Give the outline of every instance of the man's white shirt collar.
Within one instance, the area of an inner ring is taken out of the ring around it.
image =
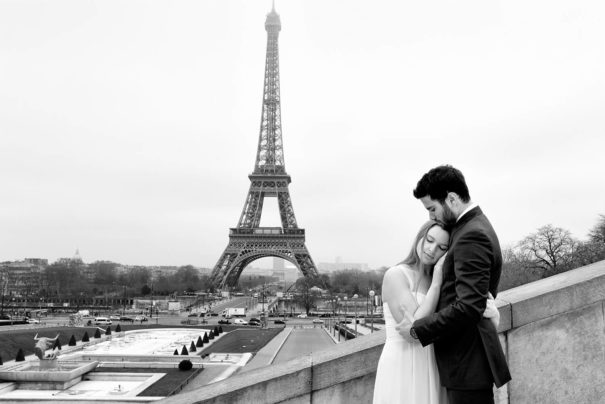
[[[467,213],[474,208],[478,206],[479,205],[471,201],[471,203],[460,215],[457,219],[456,222],[457,222]]]

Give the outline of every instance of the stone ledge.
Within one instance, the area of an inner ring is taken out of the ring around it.
[[[312,389],[314,391],[319,390],[370,374],[375,373],[377,365],[385,340],[385,336],[386,332],[383,330],[378,332],[340,344],[331,349],[318,352],[311,355],[313,368],[312,373],[313,380]]]
[[[498,303],[501,313],[501,319],[508,323],[509,321],[504,314],[509,310],[504,308],[506,304],[510,304],[510,325],[505,324],[501,321],[500,332],[515,328],[559,314],[577,309],[605,299],[605,260],[596,263],[524,285],[503,292],[498,295]]]

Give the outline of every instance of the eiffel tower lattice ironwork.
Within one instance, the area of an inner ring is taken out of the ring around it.
[[[267,33],[267,46],[261,123],[259,141],[254,171],[249,176],[251,184],[237,227],[230,229],[228,245],[215,266],[211,275],[214,286],[222,289],[235,286],[243,270],[249,263],[264,257],[280,257],[294,264],[306,277],[317,277],[318,273],[310,254],[305,245],[305,231],[297,225],[288,186],[291,180],[285,169],[282,139],[279,68],[278,37],[282,25],[273,5],[272,11],[267,15],[265,26]],[[277,197],[282,227],[259,227],[265,197]]]

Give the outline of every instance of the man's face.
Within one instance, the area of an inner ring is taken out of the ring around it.
[[[428,195],[421,198],[420,199],[426,209],[428,210],[430,219],[438,222],[446,226],[455,224],[457,217],[454,213],[450,208],[446,199],[445,203],[441,204],[438,200],[432,199]]]

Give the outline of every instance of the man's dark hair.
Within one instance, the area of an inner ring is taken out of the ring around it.
[[[443,165],[434,168],[422,176],[413,192],[414,197],[419,199],[428,195],[432,199],[437,200],[442,204],[444,203],[448,193],[453,192],[457,194],[464,203],[470,201],[470,195],[462,172],[450,165]]]

